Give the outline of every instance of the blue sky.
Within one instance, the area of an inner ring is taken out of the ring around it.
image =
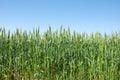
[[[68,25],[70,28],[72,32],[74,30],[81,33],[82,32],[90,33],[92,32],[96,32],[98,31],[102,33],[107,32],[105,33],[110,33],[113,31],[120,31],[120,0],[0,0],[0,27],[6,27],[4,28],[9,29],[12,31],[16,29],[17,28],[24,30],[28,30],[28,31],[38,27],[39,26],[41,30],[41,32],[43,32],[47,29],[49,25],[51,26],[53,31],[60,28],[60,27],[62,24],[64,28],[68,28]]]

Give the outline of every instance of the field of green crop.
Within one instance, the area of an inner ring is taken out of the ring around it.
[[[109,35],[106,34],[102,35],[101,34],[97,32],[93,34],[89,34],[89,35],[85,33],[80,34],[76,32],[71,33],[70,29],[66,30],[61,27],[59,31],[53,32],[50,27],[49,28],[45,33],[41,35],[39,29],[32,29],[34,30],[30,32],[24,31],[20,31],[18,28],[14,33],[10,33],[10,31],[5,31],[4,27],[0,29],[0,80],[120,80],[120,33],[113,33]]]

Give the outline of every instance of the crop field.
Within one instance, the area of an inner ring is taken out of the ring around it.
[[[48,30],[41,35],[40,30],[39,28],[35,29],[32,30],[34,31],[28,32],[26,31],[22,31],[18,29],[14,32],[7,31],[3,28],[0,29],[0,80],[120,80],[120,34],[119,32],[115,32],[110,34],[106,34],[102,35],[98,32],[92,34],[82,33],[81,34],[76,32],[71,33],[70,28],[66,29],[60,28],[60,29],[53,32],[49,26]]]

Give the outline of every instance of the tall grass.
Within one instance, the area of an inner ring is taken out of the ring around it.
[[[120,33],[113,33],[109,35],[106,34],[102,35],[99,33],[91,34],[89,35],[85,33],[80,34],[75,32],[72,35],[70,29],[66,30],[61,27],[59,31],[53,32],[52,32],[50,26],[49,29],[42,35],[40,35],[39,27],[38,29],[33,29],[33,31],[29,33],[25,31],[23,32],[18,29],[14,33],[10,33],[10,31],[6,32],[4,28],[0,28],[0,80],[119,80],[120,78]]]

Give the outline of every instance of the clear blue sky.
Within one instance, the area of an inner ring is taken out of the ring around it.
[[[0,27],[4,27],[7,29],[14,30],[17,28],[24,30],[31,30],[39,26],[41,28],[41,32],[43,32],[47,29],[50,24],[51,26],[53,31],[60,28],[61,24],[65,28],[69,27],[68,26],[72,29],[70,30],[74,30],[78,32],[85,32],[89,33],[98,31],[102,33],[104,32],[109,33],[110,33],[113,31],[120,31],[120,0],[0,0]]]

